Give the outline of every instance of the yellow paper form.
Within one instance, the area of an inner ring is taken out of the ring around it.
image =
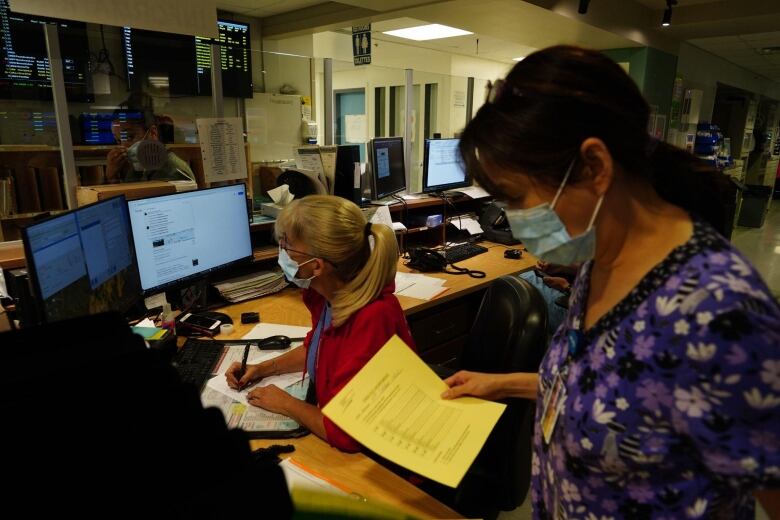
[[[494,426],[503,412],[506,405],[468,397],[450,401],[441,400],[440,394],[448,387],[401,339],[395,335],[322,410],[323,414],[363,445],[382,456],[419,474],[449,486],[456,487],[476,457]]]

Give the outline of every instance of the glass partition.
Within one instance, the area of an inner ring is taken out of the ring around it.
[[[43,218],[52,211],[62,210],[65,206],[60,180],[61,162],[58,146],[58,135],[51,86],[51,77],[43,25],[24,15],[11,15],[6,2],[0,1],[0,35],[2,39],[0,62],[0,241],[19,239],[21,228],[38,218]],[[85,24],[69,23],[60,28],[60,42],[66,67],[66,79],[70,82],[68,93],[73,99],[87,97],[85,76],[86,56],[78,47],[86,37]]]

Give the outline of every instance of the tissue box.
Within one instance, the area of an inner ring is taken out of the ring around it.
[[[262,214],[270,217],[277,218],[280,213],[284,207],[274,203],[261,203],[261,210]]]

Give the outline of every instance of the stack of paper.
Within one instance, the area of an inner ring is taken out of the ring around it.
[[[279,292],[287,286],[287,282],[283,274],[279,272],[263,271],[247,275],[216,284],[214,286],[223,298],[232,303],[235,303]]]
[[[443,286],[446,280],[415,273],[409,273],[397,272],[395,281],[396,287],[395,294],[428,301],[447,291],[449,289]]]

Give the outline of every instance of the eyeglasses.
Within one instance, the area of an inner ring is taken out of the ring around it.
[[[310,257],[314,257],[315,256],[305,252],[290,248],[287,245],[287,240],[285,236],[282,236],[279,241],[279,248],[284,250],[289,253],[292,252],[296,253]]]

